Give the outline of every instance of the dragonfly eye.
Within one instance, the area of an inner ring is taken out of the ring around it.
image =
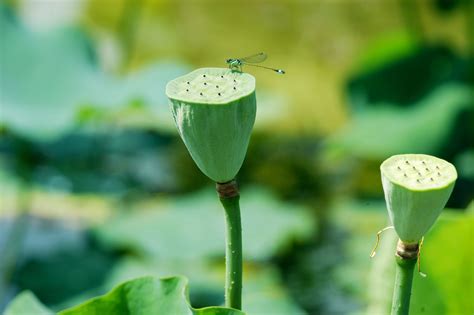
[[[228,59],[227,58],[226,63],[231,63],[232,61],[232,59]]]

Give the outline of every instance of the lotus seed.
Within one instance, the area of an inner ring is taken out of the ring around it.
[[[236,82],[238,82],[234,79],[233,81]]]
[[[200,95],[203,96],[203,94],[204,93],[200,92]]]
[[[189,89],[186,89],[187,92],[189,92]]]
[[[217,86],[216,84],[216,88],[219,88],[218,84]]]
[[[190,83],[188,80],[187,82],[188,86]]]
[[[205,73],[204,75],[203,73],[203,77],[206,77]]]
[[[204,85],[207,85],[206,81],[205,83],[204,81]]]
[[[224,78],[223,74],[222,76],[221,74],[221,78]]]
[[[221,93],[218,93],[219,96],[221,96]]]
[[[236,90],[236,87],[233,87],[234,90]]]

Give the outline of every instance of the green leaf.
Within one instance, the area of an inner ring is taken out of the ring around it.
[[[388,156],[398,154],[402,152],[435,154],[449,138],[449,133],[453,130],[457,115],[465,108],[470,107],[471,91],[467,86],[459,85],[446,85],[435,90],[422,101],[412,108],[404,109],[395,107],[390,104],[383,104],[378,107],[368,109],[356,116],[350,124],[341,132],[337,134],[331,139],[331,143],[334,148],[342,148],[358,157],[383,160]]]
[[[474,302],[471,298],[474,294],[473,271],[472,271],[474,252],[472,245],[472,227],[474,223],[473,212],[466,209],[465,213],[444,208],[437,222],[425,237],[421,255],[421,271],[427,274],[426,278],[422,277],[415,271],[410,312],[417,315],[426,314],[434,315],[449,314],[472,314],[474,310]],[[369,254],[375,242],[376,232],[389,224],[384,202],[366,203],[351,201],[339,202],[334,212],[336,222],[346,228],[350,234],[346,242],[346,254],[348,258],[342,264],[337,267],[336,281],[351,291],[360,301],[364,308],[357,313],[364,314],[390,314],[395,276],[395,265],[394,255],[398,238],[393,230],[389,230],[383,233],[375,257],[370,259]]]
[[[2,58],[0,58],[0,85],[2,89],[0,123],[5,125],[19,133],[33,137],[50,137],[61,131],[71,128],[74,114],[75,107],[93,86],[94,63],[90,53],[90,43],[84,33],[76,28],[61,29],[50,33],[36,34],[15,23],[9,16],[13,12],[1,5],[0,10],[0,26]]]
[[[164,90],[167,81],[186,72],[185,67],[178,63],[166,62],[152,65],[123,77],[115,77],[102,71],[95,60],[96,56],[92,42],[85,32],[78,27],[59,28],[49,32],[37,33],[30,31],[15,20],[13,11],[4,6],[0,6],[0,49],[2,53],[0,60],[0,86],[2,87],[0,124],[17,133],[36,140],[48,140],[53,139],[81,126],[81,123],[90,119],[103,124],[111,123],[115,126],[133,126],[140,125],[168,131],[175,129]],[[139,102],[145,105],[138,108],[129,105]]]
[[[397,107],[411,107],[417,102],[423,99],[429,93],[448,82],[467,81],[461,72],[454,71],[456,68],[464,66],[465,61],[447,46],[443,45],[426,45],[415,41],[406,34],[396,37],[384,37],[384,42],[380,42],[377,46],[373,47],[365,59],[373,62],[365,62],[365,69],[349,80],[347,87],[348,100],[354,109],[362,110],[372,107],[376,107],[385,102]]]
[[[225,236],[224,212],[214,191],[205,191],[183,198],[173,198],[152,202],[139,208],[128,214],[119,216],[95,228],[95,234],[102,243],[113,248],[123,248],[144,254],[154,258],[181,259],[195,259],[205,257],[223,257],[225,246],[224,240]],[[304,207],[280,202],[268,192],[260,189],[253,188],[241,192],[241,210],[242,214],[244,259],[249,260],[266,260],[283,250],[295,240],[308,239],[314,231],[315,223],[308,209]]]
[[[364,73],[376,70],[394,61],[395,60],[403,58],[414,52],[418,46],[418,42],[414,41],[412,36],[406,32],[399,31],[390,34],[384,33],[382,38],[377,39],[368,45],[366,49],[361,55],[356,63],[356,71]]]
[[[460,213],[445,211],[440,221],[431,232],[425,238],[421,254],[421,267],[423,272],[427,274],[428,281],[424,278],[415,275],[413,286],[411,309],[411,314],[440,314],[474,314],[474,283],[473,279],[474,251],[472,244],[472,228],[474,224],[474,216],[470,213]]]
[[[31,314],[40,315],[50,315],[55,314],[44,306],[41,303],[30,291],[26,291],[19,294],[9,305],[5,311],[4,315],[27,315]]]
[[[187,285],[187,279],[179,276],[159,279],[154,277],[149,276],[131,280],[121,284],[105,295],[94,298],[74,307],[59,312],[58,315],[96,315],[103,314],[126,315],[171,314],[176,315],[243,315],[244,313],[238,310],[221,307],[208,307],[200,309],[195,309],[191,307],[188,300]],[[53,314],[42,306],[31,293],[26,292],[21,294],[12,302],[7,310],[6,315],[47,314]]]
[[[472,280],[472,271],[474,252],[472,245],[472,229],[474,218],[471,213],[461,213],[448,210],[444,210],[434,227],[425,237],[424,243],[421,254],[421,271],[427,274],[426,278],[422,277],[415,271],[411,301],[410,314],[431,314],[435,315],[450,314],[472,314],[474,310],[474,303],[472,299],[474,292],[474,284]],[[395,250],[396,238],[391,231],[389,235],[384,235],[376,256],[372,262],[367,294],[368,298],[368,313],[379,313],[390,309],[395,273],[395,263],[393,257]]]
[[[119,283],[138,277],[149,275],[159,277],[172,274],[186,274],[192,284],[189,289],[190,299],[194,306],[221,305],[224,301],[225,266],[223,262],[192,260],[167,261],[157,260],[152,261],[134,258],[128,258],[122,260],[112,269],[103,289],[104,293]],[[303,310],[296,304],[283,285],[280,273],[277,269],[268,264],[257,264],[247,263],[244,267],[243,310],[250,315],[257,314],[287,315],[306,314]],[[79,295],[64,303],[64,308],[76,304],[89,298],[89,296]]]

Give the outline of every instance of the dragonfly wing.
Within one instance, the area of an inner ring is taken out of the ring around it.
[[[256,54],[242,58],[240,58],[241,61],[245,63],[260,63],[266,60],[267,58],[267,57],[266,53],[262,52],[257,54]]]

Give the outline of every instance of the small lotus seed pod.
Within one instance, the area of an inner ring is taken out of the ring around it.
[[[234,179],[241,167],[246,154],[251,132],[255,121],[256,111],[255,78],[248,74],[234,71],[224,68],[201,68],[169,82],[166,89],[174,119],[181,137],[195,162],[202,172],[216,182],[223,183]]]
[[[386,203],[390,219],[401,241],[407,244],[418,243],[434,223],[449,199],[454,186],[457,175],[455,167],[447,161],[429,155],[417,154],[405,154],[391,156],[381,164],[381,174]]]

